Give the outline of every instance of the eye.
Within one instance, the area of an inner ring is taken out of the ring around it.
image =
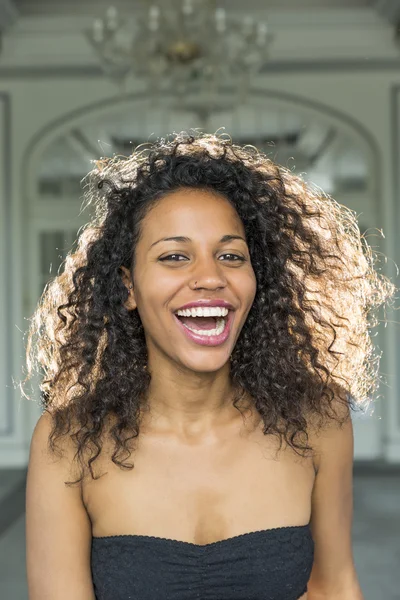
[[[183,255],[176,254],[172,254],[167,256],[166,256],[159,259],[161,261],[166,261],[170,260],[174,262],[181,262],[179,261],[173,260],[172,257],[176,257],[183,256]]]
[[[246,259],[238,255],[230,253],[228,253],[221,256],[229,256],[234,257],[240,261],[244,262]],[[234,262],[236,262],[235,260]]]
[[[182,262],[178,260],[174,260],[173,257],[180,257],[187,258],[183,256],[185,255],[176,254],[172,254],[166,256],[159,259],[161,261],[167,261],[171,260],[173,262]],[[240,261],[244,262],[246,259],[238,255],[230,253],[227,253],[221,256],[224,256],[235,257],[236,260],[232,261],[235,262]]]

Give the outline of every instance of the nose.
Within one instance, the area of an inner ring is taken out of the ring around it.
[[[197,263],[191,274],[191,289],[216,289],[225,287],[227,283],[226,277],[223,271],[223,267],[214,261],[205,259],[201,261],[197,261]]]

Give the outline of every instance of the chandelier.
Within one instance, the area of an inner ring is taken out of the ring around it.
[[[114,5],[108,8],[103,18],[96,18],[91,29],[85,31],[86,36],[97,53],[103,72],[123,89],[129,76],[134,75],[144,79],[151,99],[160,99],[162,92],[169,92],[180,107],[187,105],[190,98],[195,98],[204,111],[217,108],[218,100],[222,89],[230,89],[228,105],[245,102],[252,76],[260,70],[268,58],[270,45],[272,38],[266,22],[260,22],[248,14],[239,19],[229,18],[224,8],[217,6],[216,0],[166,0],[162,3],[163,9],[155,4],[150,5],[146,16],[122,16]],[[225,97],[223,106],[227,109],[227,101]]]

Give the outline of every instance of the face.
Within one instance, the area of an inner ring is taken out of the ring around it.
[[[173,363],[181,369],[198,372],[209,372],[216,371],[226,365],[253,303],[256,291],[256,279],[251,263],[243,225],[236,211],[226,199],[203,190],[183,189],[169,194],[150,210],[142,223],[141,238],[137,245],[135,253],[136,260],[132,282],[128,270],[122,266],[126,286],[133,285],[125,307],[138,310],[145,331],[150,370],[161,361]],[[186,333],[186,329],[174,313],[184,305],[204,299],[223,300],[231,304],[233,308],[228,314],[230,327],[228,336],[223,336],[223,341],[210,340],[217,343],[205,344],[203,335],[195,339]],[[182,241],[162,239],[182,236],[188,239]],[[225,236],[238,236],[234,239],[221,240]]]

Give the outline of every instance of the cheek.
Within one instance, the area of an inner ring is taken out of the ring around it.
[[[238,288],[240,296],[242,296],[243,300],[246,304],[250,301],[252,303],[255,297],[257,288],[257,283],[254,271],[252,269],[248,272],[244,273],[239,283],[240,287]]]
[[[145,329],[154,330],[158,328],[163,321],[163,315],[165,318],[166,307],[172,292],[170,291],[171,281],[169,281],[169,287],[166,281],[155,276],[151,276],[149,272],[148,275],[140,279],[140,286],[136,298],[139,314]]]

